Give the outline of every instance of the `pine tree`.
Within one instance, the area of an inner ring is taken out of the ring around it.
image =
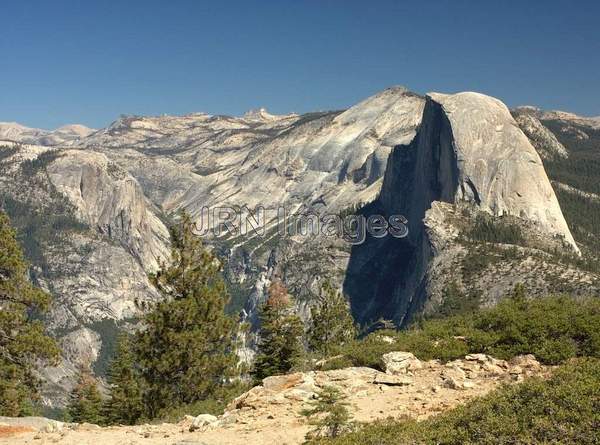
[[[512,300],[522,305],[526,304],[527,298],[527,289],[523,283],[517,283],[514,287],[512,291],[509,295]]]
[[[42,322],[35,319],[50,306],[50,296],[31,284],[27,277],[28,266],[24,260],[22,251],[16,239],[14,230],[10,227],[8,217],[0,211],[0,415],[14,416],[31,414],[32,405],[39,399],[40,380],[34,375],[34,367],[40,363],[55,363],[59,355],[59,350],[54,340],[45,335]]]
[[[104,413],[107,423],[112,424],[120,424],[133,425],[144,415],[144,409],[142,395],[143,385],[141,376],[135,362],[135,358],[131,348],[130,336],[125,333],[121,333],[117,340],[115,355],[109,366],[107,377],[110,390],[109,399],[105,402]]]
[[[335,346],[342,345],[354,339],[357,334],[357,329],[350,311],[348,303],[341,293],[335,290],[329,282],[325,282],[322,289],[318,305],[312,309],[312,320],[309,332],[309,347],[313,350],[321,353],[325,355],[331,352]]]
[[[286,289],[280,281],[274,281],[269,288],[268,299],[261,309],[260,320],[261,324],[259,333],[258,350],[252,374],[257,381],[272,375],[284,374],[300,363],[303,355],[303,349],[302,338],[304,329],[302,322],[292,309],[290,298]]]
[[[309,440],[318,437],[336,437],[343,433],[351,430],[353,426],[348,408],[345,395],[337,388],[332,386],[324,386],[318,393],[316,399],[308,402],[313,408],[303,410],[301,414],[309,418],[310,423],[315,426],[315,429],[309,432],[306,437]]]
[[[90,370],[89,366],[82,365],[78,371],[78,375],[77,382],[70,394],[69,401],[67,408],[67,413],[71,422],[81,423],[85,422],[99,425],[105,422],[102,414],[103,402],[102,397],[97,387],[97,383]]]
[[[217,393],[235,377],[237,359],[235,354],[236,326],[233,319],[226,314],[225,310],[229,297],[220,272],[220,263],[214,254],[203,247],[199,238],[192,233],[193,225],[189,215],[182,213],[180,224],[172,229],[172,263],[164,266],[151,279],[164,298],[147,315],[144,320],[145,328],[136,335],[134,343],[136,359],[145,384],[144,399],[148,417],[153,418],[168,409],[205,399]]]

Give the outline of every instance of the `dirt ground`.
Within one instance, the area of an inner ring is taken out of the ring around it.
[[[421,363],[417,368],[400,375],[390,375],[368,368],[348,368],[340,370],[292,374],[266,379],[262,386],[256,387],[235,400],[217,421],[193,431],[189,430],[194,418],[190,416],[176,424],[167,424],[109,427],[101,427],[85,424],[62,427],[53,432],[35,431],[6,427],[0,430],[0,444],[13,445],[29,444],[94,445],[248,445],[260,444],[287,445],[301,444],[311,427],[300,412],[318,389],[326,385],[335,385],[348,396],[349,407],[356,422],[367,422],[390,417],[397,418],[405,416],[422,419],[448,409],[489,392],[502,383],[516,383],[531,375],[543,375],[549,370],[541,366],[531,357],[511,363],[483,356],[457,361],[444,365],[434,361]]]

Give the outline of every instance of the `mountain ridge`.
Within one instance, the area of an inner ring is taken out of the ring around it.
[[[283,279],[297,299],[296,310],[308,320],[312,300],[324,278],[343,288],[350,298],[356,318],[365,324],[383,316],[403,325],[421,310],[433,310],[442,302],[447,284],[454,279],[464,292],[483,292],[490,304],[514,284],[517,270],[533,288],[537,277],[554,277],[562,261],[539,249],[561,249],[560,234],[571,248],[577,249],[544,169],[548,162],[543,152],[556,162],[573,157],[570,143],[539,120],[539,125],[528,129],[499,100],[475,93],[421,96],[401,87],[388,88],[345,110],[273,117],[260,111],[249,118],[194,113],[183,116],[126,116],[97,131],[59,143],[43,134],[37,144],[28,144],[28,134],[0,156],[4,171],[0,177],[4,189],[0,202],[24,232],[41,211],[73,220],[54,234],[39,231],[28,237],[35,276],[55,296],[56,304],[49,318],[49,327],[68,348],[62,365],[46,374],[53,387],[47,403],[62,404],[78,361],[100,362],[110,355],[110,339],[118,329],[133,329],[146,304],[159,298],[146,277],[169,254],[168,226],[180,209],[198,218],[203,206],[284,206],[293,211],[305,207],[318,213],[403,214],[409,218],[410,232],[408,240],[367,240],[364,246],[352,247],[339,239],[309,238],[283,238],[274,233],[245,240],[207,238],[207,242],[221,254],[235,310],[241,310],[244,318],[252,321],[272,279]],[[482,211],[495,221],[519,225],[529,241],[512,260],[499,247],[472,246],[462,241]],[[596,277],[573,268],[574,282],[583,292],[594,288]],[[475,254],[477,258],[481,282],[468,270]],[[498,283],[486,289],[487,277],[498,276]],[[536,266],[547,263],[546,272],[540,272]],[[425,108],[432,118],[422,121]],[[561,157],[560,144],[569,157]],[[591,131],[577,124],[579,132]]]

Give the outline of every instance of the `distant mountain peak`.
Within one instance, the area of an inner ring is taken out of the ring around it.
[[[37,145],[45,145],[49,146],[62,145],[85,137],[96,131],[83,125],[77,124],[66,125],[51,131],[37,128],[31,128],[16,122],[0,122],[0,139]]]
[[[268,112],[266,108],[260,107],[261,108],[248,110],[243,116],[243,119],[253,121],[263,121],[263,122],[276,120],[289,117],[296,116],[296,114],[292,113],[284,115],[275,115]]]
[[[558,110],[544,110],[534,106],[527,105],[525,106],[519,106],[514,108],[513,111],[516,114],[526,114],[531,115],[541,120],[553,120],[574,123],[595,129],[600,129],[600,116],[594,117],[583,116],[570,112]]]

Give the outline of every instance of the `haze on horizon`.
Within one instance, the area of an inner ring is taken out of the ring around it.
[[[398,83],[418,93],[477,91],[500,98],[510,106],[532,105],[590,116],[600,115],[600,58],[599,2],[586,0],[574,5],[565,1],[481,3],[464,1],[419,3],[384,0],[369,4],[359,1],[291,1],[269,2],[251,1],[201,2],[182,0],[177,2],[145,1],[85,3],[68,0],[50,2],[37,1],[13,2],[3,5],[3,24],[0,30],[0,49],[2,53],[0,121],[15,121],[27,126],[51,129],[75,122],[96,128],[105,126],[122,114],[156,115],[198,113],[241,115],[249,109],[263,107],[275,114],[346,108],[380,90]]]

